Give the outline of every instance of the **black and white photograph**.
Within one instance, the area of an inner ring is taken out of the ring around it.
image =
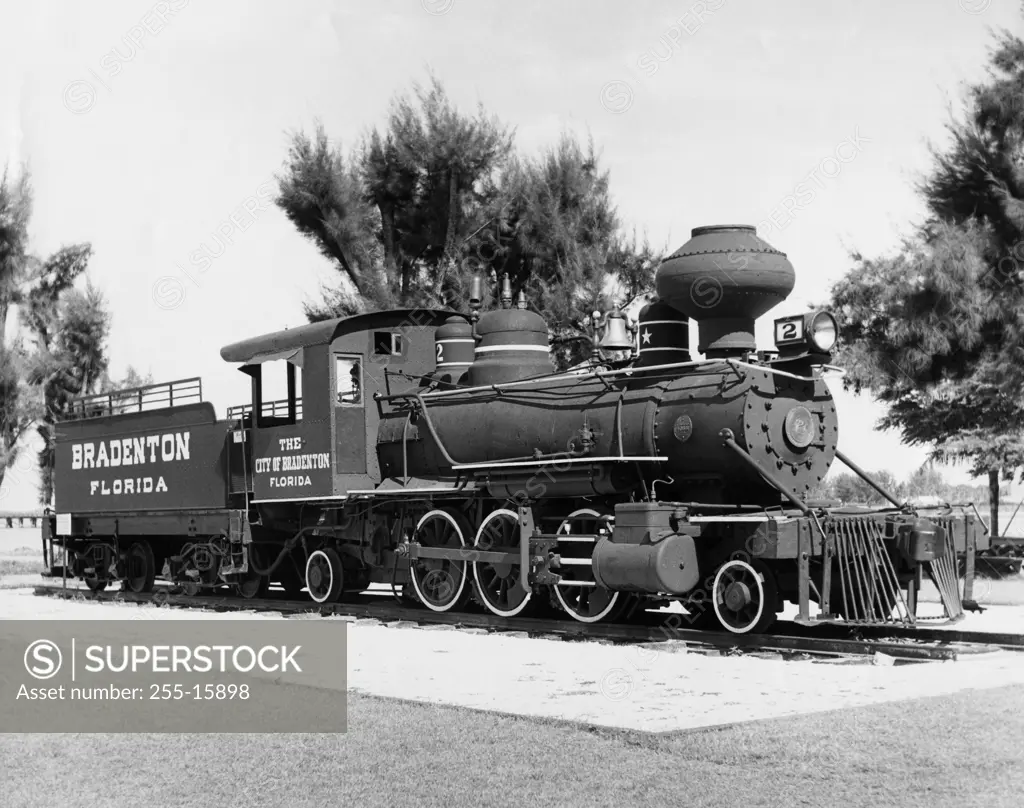
[[[385,0],[101,0],[0,1],[0,807],[299,808],[697,806],[1019,806],[1024,717],[1024,5],[1023,0],[554,0]]]

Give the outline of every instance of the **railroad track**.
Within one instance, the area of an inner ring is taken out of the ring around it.
[[[899,640],[917,640],[925,642],[990,646],[1005,650],[1024,651],[1024,634],[1017,634],[932,628],[925,625],[913,628],[897,626],[858,626],[824,625],[812,627],[786,622],[788,632],[801,636],[803,632],[813,632],[818,635],[825,634],[855,639],[874,640],[894,639]]]
[[[692,646],[727,653],[777,652],[784,655],[801,654],[825,657],[848,657],[884,655],[899,663],[957,659],[961,656],[1001,650],[1024,650],[1024,636],[933,630],[895,632],[891,629],[835,626],[806,627],[784,621],[772,634],[740,635],[679,627],[670,613],[645,612],[632,623],[584,624],[563,619],[539,617],[498,618],[485,613],[440,613],[401,605],[383,596],[363,596],[355,602],[320,604],[277,597],[251,599],[214,595],[183,595],[164,589],[147,594],[124,592],[92,592],[52,585],[37,585],[34,589],[37,596],[145,604],[156,603],[175,608],[200,609],[222,612],[247,611],[279,612],[286,615],[311,613],[423,625],[446,625],[497,632],[557,636],[570,640],[600,640],[628,643],[682,641]]]

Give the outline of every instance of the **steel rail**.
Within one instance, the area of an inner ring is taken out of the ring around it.
[[[847,635],[854,634],[867,639],[910,639],[942,643],[986,644],[1009,650],[1024,651],[1024,634],[1017,634],[973,631],[958,629],[941,629],[920,625],[913,627],[907,627],[891,625],[879,626],[844,626],[837,624],[832,624],[826,627],[834,632],[841,632]],[[827,626],[806,629],[819,632]],[[802,626],[793,629],[794,634],[798,634]]]
[[[878,653],[903,661],[955,660],[960,656],[1000,648],[999,644],[984,640],[953,645],[948,641],[932,644],[796,634],[735,634],[669,626],[670,619],[681,615],[645,613],[641,624],[604,623],[586,624],[566,619],[558,620],[526,617],[502,618],[486,614],[459,612],[439,613],[420,608],[400,606],[382,598],[366,602],[324,604],[275,598],[247,599],[239,597],[169,594],[170,590],[139,594],[128,592],[93,592],[38,584],[33,591],[36,595],[105,602],[154,603],[181,608],[204,609],[222,612],[245,611],[278,612],[284,614],[314,613],[430,625],[441,624],[499,632],[557,635],[568,639],[599,640],[640,643],[674,640],[723,651],[761,651],[810,654],[831,657],[871,656]],[[1018,638],[1022,643],[1012,647],[1022,651],[1024,638]]]

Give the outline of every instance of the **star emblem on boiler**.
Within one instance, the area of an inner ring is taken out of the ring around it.
[[[651,340],[651,333],[645,329],[642,335],[643,344],[650,344]]]

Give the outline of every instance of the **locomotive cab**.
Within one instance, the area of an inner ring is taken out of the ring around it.
[[[376,399],[417,386],[419,378],[435,370],[434,332],[452,313],[430,310],[380,312],[332,320],[262,336],[224,347],[220,354],[226,361],[242,363],[239,369],[251,377],[252,403],[228,411],[241,422],[234,442],[247,448],[242,477],[232,475],[233,491],[250,494],[253,505],[345,498],[351,492],[375,488],[383,481],[375,453],[366,449],[375,445],[380,412]]]

